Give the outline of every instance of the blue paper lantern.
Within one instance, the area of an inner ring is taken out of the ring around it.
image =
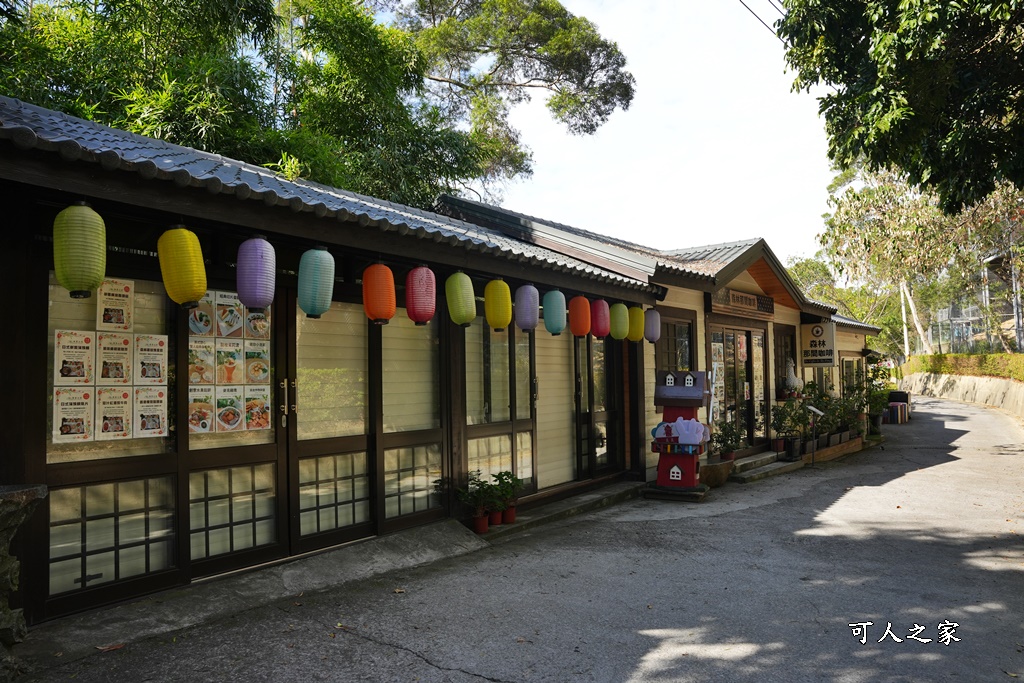
[[[543,301],[543,311],[545,327],[549,333],[556,336],[560,334],[566,328],[566,302],[564,294],[557,290],[551,290],[545,294]]]
[[[306,314],[308,318],[318,319],[329,310],[332,302],[335,276],[335,260],[325,247],[319,247],[306,251],[300,259],[298,279],[298,305]]]

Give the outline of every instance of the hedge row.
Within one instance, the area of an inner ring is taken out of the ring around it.
[[[1013,379],[1024,382],[1024,354],[937,354],[928,356],[913,356],[902,367],[904,376],[914,373],[925,373],[972,376],[987,376]]]

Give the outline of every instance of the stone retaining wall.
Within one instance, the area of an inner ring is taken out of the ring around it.
[[[901,390],[920,395],[952,399],[1002,408],[1024,420],[1024,383],[1014,380],[990,377],[947,375],[924,373],[917,373],[903,377],[899,384]]]

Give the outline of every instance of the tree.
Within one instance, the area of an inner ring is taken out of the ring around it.
[[[1020,114],[1024,91],[1024,4],[1018,0],[991,2],[984,0],[881,0],[873,3],[860,0],[783,0],[787,13],[777,24],[778,35],[786,42],[786,62],[797,72],[794,89],[807,89],[820,83],[834,89],[819,99],[829,139],[829,157],[843,168],[863,156],[872,171],[898,166],[906,175],[910,185],[934,189],[946,214],[983,200],[1001,179],[1024,189],[1024,118]]]

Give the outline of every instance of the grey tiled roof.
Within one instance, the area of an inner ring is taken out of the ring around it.
[[[863,332],[867,334],[877,335],[881,332],[881,328],[876,326],[861,322],[851,318],[834,313],[831,317],[832,321],[839,327],[846,327],[855,329]]]
[[[660,264],[667,268],[711,277],[715,276],[735,260],[763,240],[756,238],[742,241],[686,248],[662,252],[664,261]]]
[[[510,260],[528,263],[646,292],[657,292],[657,288],[645,282],[606,270],[555,251],[514,239],[497,231],[430,212],[303,180],[289,181],[266,168],[116,129],[6,97],[0,96],[0,140],[9,140],[18,149],[57,153],[68,163],[95,163],[108,170],[135,173],[147,180],[170,181],[181,187],[191,187],[275,206],[286,206],[296,212],[310,212],[320,219],[353,220],[362,225],[494,254]]]

